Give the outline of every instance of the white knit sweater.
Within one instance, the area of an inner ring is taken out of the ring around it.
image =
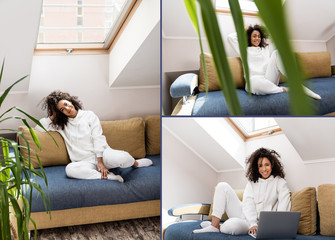
[[[247,55],[248,55],[247,59],[248,61],[250,78],[252,78],[256,76],[265,76],[265,74],[268,64],[269,63],[271,54],[270,49],[270,45],[267,46],[263,48],[259,47],[248,47],[247,50]],[[240,56],[240,54],[237,35],[236,33],[232,33],[228,35],[228,41],[237,54]]]
[[[55,131],[59,132],[62,136],[65,142],[68,153],[71,161],[88,161],[96,164],[96,157],[102,157],[103,152],[108,146],[105,136],[102,135],[102,130],[99,118],[91,111],[78,110],[77,116],[74,118],[70,118],[67,124],[64,128],[64,130],[60,129],[55,129],[51,124],[50,118],[44,118],[40,120],[41,124],[49,131]],[[43,129],[36,125],[35,129],[39,131],[44,131]]]
[[[272,174],[268,179],[263,179],[259,178],[258,182],[248,182],[244,192],[242,206],[244,215],[248,221],[249,227],[257,226],[258,222],[259,215],[261,211],[290,211],[291,206],[290,195],[290,190],[288,189],[286,181],[278,176],[273,178]]]

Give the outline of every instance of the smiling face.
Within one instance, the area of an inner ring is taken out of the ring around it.
[[[78,112],[70,101],[66,100],[60,100],[57,105],[57,109],[65,115],[71,118],[75,118]]]
[[[252,46],[257,47],[260,45],[261,41],[261,35],[259,31],[258,30],[254,30],[251,34],[251,42]]]
[[[272,166],[270,160],[268,158],[264,157],[265,158],[260,158],[258,161],[258,170],[263,179],[266,179],[270,177],[272,172]]]

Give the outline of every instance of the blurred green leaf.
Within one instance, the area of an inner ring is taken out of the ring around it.
[[[302,87],[303,78],[303,74],[301,67],[299,63],[296,59],[294,52],[289,40],[290,40],[288,26],[286,22],[286,16],[282,4],[282,0],[273,0],[269,1],[259,0],[254,0],[255,3],[259,11],[259,15],[262,19],[268,31],[272,37],[272,40],[277,48],[287,75],[287,81],[289,89],[288,93],[289,95],[289,101],[292,113],[296,115],[310,115],[314,114],[313,109],[312,111],[311,103],[308,98],[305,94]]]
[[[212,2],[208,1],[198,0],[201,7],[201,13],[204,26],[207,38],[211,51],[219,80],[220,86],[226,101],[229,111],[231,115],[243,115],[237,95],[235,84],[230,68],[225,50],[223,43],[221,34],[217,20],[215,11]]]
[[[238,39],[240,54],[241,59],[244,73],[245,79],[247,86],[247,87],[249,98],[251,98],[250,83],[249,70],[247,58],[247,49],[248,45],[247,36],[246,32],[244,28],[244,24],[242,12],[240,6],[239,1],[233,0],[229,0],[229,4],[231,9],[231,12],[236,30]]]

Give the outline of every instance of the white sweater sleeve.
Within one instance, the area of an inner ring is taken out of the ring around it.
[[[98,117],[92,112],[91,111],[92,114],[90,122],[91,131],[91,135],[93,140],[94,152],[95,152],[97,157],[102,157],[103,155],[103,153],[107,146],[107,144],[105,136],[102,135],[102,129],[100,121]]]
[[[40,122],[47,131],[55,131],[57,130],[53,127],[52,126],[51,124],[52,122],[48,116],[47,118],[43,118],[39,120]],[[44,128],[43,130],[40,126],[36,125],[35,130],[42,132],[44,132]]]
[[[238,41],[237,34],[236,32],[234,33],[230,33],[227,38],[228,41],[231,46],[238,55],[239,57],[240,55],[239,46]]]
[[[257,226],[257,214],[256,207],[254,199],[254,196],[251,184],[249,181],[247,184],[244,192],[242,206],[243,212],[246,218],[250,228],[254,226]]]
[[[290,191],[285,180],[281,178],[278,182],[278,204],[277,211],[290,211],[291,207],[291,202]]]

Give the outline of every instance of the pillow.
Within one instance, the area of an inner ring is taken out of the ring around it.
[[[335,236],[335,217],[334,219],[335,213],[335,184],[323,184],[318,187],[318,203],[320,219],[320,232],[322,235]]]
[[[292,192],[291,199],[291,211],[296,211],[301,212],[301,215],[298,228],[298,232],[299,234],[310,235],[314,235],[316,234],[317,226],[317,217],[316,194],[316,189],[313,187],[308,187],[296,192]]]
[[[160,116],[158,115],[156,116],[147,116],[145,119],[145,126],[146,146],[146,153],[149,155],[155,155],[160,154]]]
[[[45,132],[40,132],[36,130],[35,132],[39,140],[42,150],[40,151],[34,142],[30,134],[29,129],[25,126],[20,126],[18,130],[22,132],[27,140],[31,149],[33,149],[38,155],[41,162],[42,166],[67,165],[70,161],[66,148],[65,143],[62,137],[58,132],[54,132],[50,131],[49,133],[53,136],[57,143],[58,147],[50,136]],[[39,168],[38,160],[37,160],[36,156],[32,150],[31,153],[31,162],[34,168]],[[19,134],[19,144],[23,146],[27,146],[27,145],[23,138]],[[26,159],[28,156],[28,151],[25,149],[20,149],[22,154]]]
[[[331,60],[330,53],[328,52],[299,52],[295,54],[297,54],[297,58],[301,63],[303,69],[307,78],[328,77],[332,76],[331,75]]]
[[[239,190],[234,190],[238,197],[241,202],[243,199],[243,197],[244,189],[237,189]],[[212,208],[213,204],[213,200],[212,199],[212,204],[211,204],[209,213],[208,218],[210,220],[212,220],[212,216],[213,206]],[[222,222],[227,220],[228,218],[227,214],[225,212],[221,218],[221,220]],[[214,199],[214,196],[213,197]]]
[[[142,118],[133,118],[128,120],[106,121],[101,121],[102,128],[103,130],[103,134],[106,138],[107,142],[110,147],[114,149],[126,151],[130,153],[134,158],[141,158],[145,157],[146,153],[145,144],[145,132],[144,123]]]
[[[214,63],[212,56],[209,54],[204,54],[208,79],[208,91],[214,91],[221,90],[219,82]],[[243,88],[244,90],[245,84],[243,70],[241,61],[239,57],[234,57],[232,58],[228,58],[229,65],[232,72],[233,78],[235,82],[237,88]],[[201,54],[200,56],[200,64],[199,85],[199,91],[201,92],[205,92],[206,90],[206,83],[204,71],[202,62],[201,58]]]

